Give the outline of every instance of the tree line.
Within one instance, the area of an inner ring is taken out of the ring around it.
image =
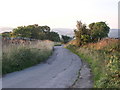
[[[60,40],[59,34],[55,32],[51,31],[49,30],[51,30],[49,26],[40,26],[37,24],[33,24],[35,25],[21,26],[20,26],[12,30],[14,31],[10,32],[6,32],[2,33],[2,36],[5,37],[14,37],[15,39],[15,37],[19,38],[17,37],[22,38],[29,38],[34,39],[45,40],[49,40],[57,42],[61,41]]]
[[[57,42],[61,42],[60,41],[64,43],[65,43],[69,42],[72,38],[66,35],[62,35],[62,41],[59,34],[55,32],[51,31],[50,27],[48,26],[40,26],[37,24],[33,24],[35,25],[21,26],[14,29],[13,30],[12,32],[6,32],[1,35],[4,37],[16,37],[25,38],[23,37],[28,38],[34,39],[45,40],[49,40]],[[89,24],[88,27],[80,21],[77,21],[77,25],[75,26],[78,27],[74,30],[75,38],[77,42],[77,46],[85,45],[86,44],[90,42],[96,42],[100,40],[105,37],[108,37],[109,29],[110,29],[108,25],[107,26],[106,22],[98,22]]]
[[[10,37],[17,38],[21,38],[19,39],[26,38],[31,39],[46,40],[50,40],[55,42],[59,42],[68,43],[66,42],[70,41],[71,37],[70,37],[66,35],[62,35],[60,39],[60,35],[58,33],[51,31],[50,27],[48,26],[40,26],[37,24],[33,24],[35,25],[21,26],[20,26],[16,28],[14,28],[12,32],[6,32],[2,33],[2,36],[6,38],[12,38]]]

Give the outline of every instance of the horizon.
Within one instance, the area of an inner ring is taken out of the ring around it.
[[[57,28],[68,28],[72,29],[76,28],[76,23],[77,19],[78,21],[80,20],[87,25],[93,22],[95,22],[106,21],[106,22],[111,29],[113,28],[117,29],[118,27],[118,1],[120,0],[99,0],[101,1],[96,0],[90,1],[84,0],[78,1],[80,0],[74,0],[68,1],[70,0],[62,1],[64,0],[58,1],[54,0],[48,1],[50,0],[29,0],[29,2],[26,0],[22,0],[18,1],[14,0],[5,0],[0,2],[0,10],[2,13],[0,17],[1,21],[0,23],[0,27],[10,27],[15,28],[19,26],[23,26],[32,25],[36,23],[37,23],[41,26],[47,25],[48,26],[52,28],[50,29]]]
[[[62,35],[66,35],[72,37],[74,36],[74,29],[66,28],[54,28],[52,29],[51,30],[51,31],[56,32],[61,36]],[[113,38],[118,38],[119,37],[119,33],[118,33],[120,30],[120,29],[110,29],[109,34],[108,32],[108,37]],[[0,33],[7,32],[12,32],[12,30],[6,30],[5,28],[5,31],[1,31],[1,27],[0,29]]]
[[[15,28],[9,27],[0,27],[0,33],[7,32],[13,32],[11,31]],[[69,31],[67,30],[71,30],[71,31],[75,29],[69,28],[52,28],[51,31],[63,31],[63,29]],[[113,28],[111,29],[109,30],[120,30],[120,29],[115,28]],[[17,28],[17,27],[16,26],[16,28]]]

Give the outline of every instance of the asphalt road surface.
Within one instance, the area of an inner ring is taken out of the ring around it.
[[[5,75],[2,79],[2,88],[67,88],[71,86],[75,81],[78,76],[78,73],[82,65],[81,61],[79,57],[68,50],[64,48],[61,46],[57,46],[53,48],[55,49],[55,50],[53,54],[47,61],[32,67],[25,69],[21,71],[15,72]]]

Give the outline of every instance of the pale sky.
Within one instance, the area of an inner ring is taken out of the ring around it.
[[[120,0],[0,0],[0,26],[5,27],[12,27],[14,28],[18,26],[29,25],[36,24],[43,25],[47,25],[51,27],[52,28],[76,28],[76,22],[77,20],[81,20],[82,22],[87,24],[87,25],[93,22],[104,21],[109,25],[111,29],[114,28],[118,28],[118,1]]]

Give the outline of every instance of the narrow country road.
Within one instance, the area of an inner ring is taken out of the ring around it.
[[[45,62],[29,68],[25,69],[21,71],[16,72],[5,75],[2,79],[2,87],[5,88],[67,88],[71,86],[77,78],[79,70],[80,70],[81,66],[82,66],[81,61],[79,57],[68,50],[66,49],[61,46],[56,46],[53,55]]]

